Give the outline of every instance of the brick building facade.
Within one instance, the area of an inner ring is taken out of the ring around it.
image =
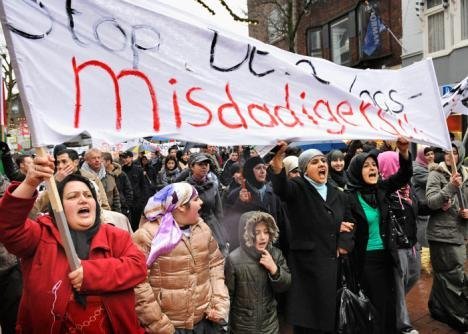
[[[282,10],[287,11],[289,2],[290,9],[291,25],[299,17],[304,8],[305,3],[311,2],[298,26],[294,48],[297,53],[328,59],[342,65],[358,68],[392,68],[401,66],[401,47],[391,35],[389,31],[384,31],[379,34],[380,40],[380,45],[372,54],[366,55],[363,51],[363,44],[371,14],[370,8],[396,36],[399,40],[402,34],[401,13],[401,0],[364,1],[352,0],[282,0],[283,7],[278,11],[279,4],[262,4],[263,0],[248,0],[249,18],[258,20],[259,24],[249,26],[249,35],[257,39],[284,49],[288,49],[287,24],[288,14],[281,14]],[[281,0],[276,1],[281,4]]]

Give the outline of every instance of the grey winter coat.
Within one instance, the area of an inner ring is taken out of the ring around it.
[[[456,194],[458,190],[455,186],[450,183],[451,173],[444,161],[434,167],[429,173],[426,190],[427,203],[430,209],[434,210],[430,217],[427,230],[427,240],[462,245],[467,237],[467,221],[459,216],[458,212],[460,208],[460,205]],[[468,205],[468,169],[461,165],[458,170],[462,176],[463,182],[461,189],[463,194],[466,205]],[[445,212],[441,209],[444,203],[450,199],[451,205]]]
[[[230,332],[245,334],[254,333],[275,334],[279,333],[279,325],[277,317],[275,294],[283,292],[289,288],[291,281],[291,274],[284,258],[280,250],[272,245],[278,235],[278,229],[272,216],[266,213],[258,211],[250,211],[241,216],[239,224],[239,237],[242,245],[233,251],[226,260],[225,271],[225,277],[231,300],[230,319]],[[279,269],[274,278],[259,262],[261,254],[255,248],[255,235],[254,231],[256,224],[261,221],[267,224],[270,236],[270,241],[267,249]]]

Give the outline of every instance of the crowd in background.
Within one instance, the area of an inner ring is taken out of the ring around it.
[[[301,150],[281,142],[277,151],[261,156],[250,146],[219,147],[211,145],[198,145],[194,148],[172,145],[164,157],[160,152],[104,152],[93,147],[80,155],[72,148],[61,145],[55,146],[51,161],[12,153],[6,143],[0,142],[0,153],[6,176],[1,178],[0,255],[0,323],[3,333],[13,333],[17,321],[22,332],[87,332],[82,324],[100,327],[102,332],[199,333],[335,333],[338,314],[336,300],[341,281],[343,260],[350,261],[356,280],[375,309],[374,333],[418,333],[412,325],[404,297],[419,278],[421,270],[421,247],[430,253],[433,272],[433,285],[428,305],[431,315],[460,331],[468,331],[468,288],[465,271],[468,209],[468,171],[464,165],[464,148],[454,139],[451,152],[432,147],[419,147],[412,158],[406,140],[394,142],[354,140],[344,149],[324,153],[316,149]],[[83,266],[70,273],[64,256],[49,244],[58,243],[54,219],[44,213],[52,212],[43,179],[54,174],[64,203],[83,197],[73,212],[65,210],[67,219],[87,227],[72,229],[72,239]],[[43,298],[44,307],[52,317],[34,315],[32,309],[36,298]],[[57,261],[50,275],[50,267],[42,261]],[[59,287],[68,275],[67,292]],[[33,287],[32,279],[46,282]],[[99,318],[99,326],[89,323]]]

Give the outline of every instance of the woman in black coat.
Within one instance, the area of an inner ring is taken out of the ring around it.
[[[280,238],[277,245],[284,253],[287,248],[286,235],[287,218],[280,198],[274,193],[272,188],[267,179],[267,166],[262,158],[257,156],[248,159],[243,166],[243,175],[245,179],[245,189],[240,185],[232,190],[227,196],[224,208],[224,224],[227,230],[231,252],[240,246],[238,228],[239,230],[239,219],[243,213],[251,211],[259,211],[268,213],[272,215],[276,222],[280,231]]]
[[[389,210],[389,201],[390,195],[408,183],[412,175],[412,164],[408,150],[409,142],[400,138],[397,142],[399,153],[399,163],[400,167],[397,173],[384,180],[379,180],[379,171],[376,154],[370,153],[362,153],[353,157],[347,170],[348,178],[347,190],[351,196],[351,209],[353,218],[356,224],[355,233],[355,248],[353,254],[353,258],[359,281],[377,312],[379,329],[377,333],[396,333],[396,327],[395,314],[396,310],[395,301],[395,291],[393,275],[393,268],[399,265],[397,246],[391,228]]]
[[[326,184],[328,172],[327,159],[320,151],[313,149],[303,152],[299,157],[300,176],[288,180],[282,164],[282,156],[288,145],[284,142],[279,142],[280,148],[271,163],[272,170],[271,177],[275,193],[286,203],[290,226],[290,242],[288,258],[292,277],[292,284],[288,293],[287,310],[287,319],[294,327],[294,333],[330,333],[335,330],[336,308],[336,298],[338,278],[338,255],[349,252],[352,248],[352,234],[353,224],[348,221],[350,216],[347,204],[347,198],[345,194],[337,189]]]

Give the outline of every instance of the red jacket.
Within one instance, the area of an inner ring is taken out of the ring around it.
[[[49,215],[40,217],[35,221],[26,218],[33,205],[35,198],[29,199],[16,198],[11,194],[17,185],[11,185],[0,202],[0,240],[10,252],[20,257],[23,274],[23,294],[18,315],[17,333],[59,333],[62,326],[62,320],[73,289],[67,276],[70,270],[62,244],[60,234]],[[102,224],[91,242],[89,259],[81,261],[84,275],[81,291],[88,294],[101,296],[114,333],[144,333],[139,325],[135,312],[135,299],[133,287],[146,278],[145,256],[133,243],[129,234],[107,224]]]

